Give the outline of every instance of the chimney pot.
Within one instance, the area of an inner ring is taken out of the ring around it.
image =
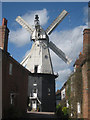
[[[7,22],[6,18],[3,18],[2,25],[3,27],[5,25],[7,28]]]

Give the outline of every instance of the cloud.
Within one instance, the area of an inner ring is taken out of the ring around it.
[[[42,26],[46,24],[49,18],[48,13],[46,9],[42,9],[44,10],[31,11],[27,13],[23,16],[22,17],[25,21],[31,25],[35,25],[34,24],[35,15],[38,14],[40,22],[40,23]]]
[[[11,29],[9,37],[10,42],[14,43],[16,46],[20,47],[25,45],[26,44],[30,42],[30,35],[25,29],[21,28],[21,29],[16,30],[18,31],[12,31]]]
[[[55,89],[60,89],[65,82],[66,80],[67,82],[68,78],[72,72],[73,66],[73,65],[75,61],[78,57],[79,53],[82,52],[83,44],[83,30],[89,26],[87,26],[88,24],[88,8],[86,5],[83,9],[83,12],[84,16],[83,21],[85,24],[86,25],[77,26],[74,28],[70,30],[60,31],[56,32],[58,31],[53,32],[50,37],[50,40],[56,44],[68,57],[72,59],[72,63],[69,65],[66,64],[54,54],[53,53],[51,50],[51,54],[52,60],[54,71],[58,72],[59,76],[56,80],[56,86],[57,88]]]
[[[50,35],[50,40],[53,42],[62,50],[68,55],[73,58],[79,54],[79,50],[82,46],[83,40],[83,29],[87,27],[85,26],[78,26],[75,28],[70,30],[64,31],[60,31],[56,32],[58,31],[52,33],[51,37]],[[71,53],[74,52],[74,54]]]
[[[56,88],[57,86],[56,90],[61,88],[62,86],[68,78],[72,72],[73,65],[75,61],[78,57],[79,53],[82,52],[83,44],[83,30],[89,26],[87,26],[88,24],[88,8],[86,5],[83,9],[84,16],[83,21],[86,24],[84,25],[78,26],[73,29],[64,31],[58,31],[58,32],[56,31],[51,34],[50,39],[53,42],[64,52],[65,52],[66,55],[72,59],[72,63],[69,65],[66,64],[61,60],[51,51],[52,60],[54,71],[58,72],[59,76],[56,80]]]
[[[16,46],[21,47],[29,43],[30,41],[30,33],[28,32],[23,28],[20,28],[16,30],[10,30],[10,33],[9,38],[10,42],[14,43]],[[49,19],[47,10],[45,9],[41,10],[33,11],[31,11],[22,16],[21,17],[29,24],[33,27],[34,23],[34,18],[36,14],[38,14],[40,18],[40,22],[42,23],[39,23],[43,26],[47,23],[48,19]]]
[[[59,76],[56,80],[57,85],[57,89],[60,89],[62,85],[67,80],[70,75],[72,71],[71,69],[80,52],[81,51],[82,53],[83,41],[83,31],[86,27],[87,28],[86,24],[85,26],[78,26],[73,29],[69,30],[61,31],[56,32],[58,31],[53,32],[50,36],[50,41],[51,41],[59,48],[70,58],[72,59],[72,63],[69,65],[68,65],[61,60],[58,56],[51,51],[51,55],[53,66],[55,72],[58,72]]]

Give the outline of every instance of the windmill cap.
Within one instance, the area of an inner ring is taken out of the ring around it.
[[[39,19],[38,15],[35,15],[35,19],[38,20],[39,20]]]

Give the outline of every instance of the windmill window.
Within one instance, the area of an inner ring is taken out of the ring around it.
[[[38,33],[38,38],[40,35],[40,33]]]
[[[45,58],[48,59],[48,57],[49,56],[45,55]]]
[[[37,93],[37,89],[33,89],[33,93]]]
[[[48,88],[48,92],[50,92],[50,88]]]
[[[43,48],[46,49],[46,47],[47,46],[43,45]]]
[[[34,73],[37,73],[38,69],[38,65],[35,65],[34,69]]]
[[[33,84],[33,86],[37,86],[37,84]]]
[[[37,46],[39,47],[39,43]]]

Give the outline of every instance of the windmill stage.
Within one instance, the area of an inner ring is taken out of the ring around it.
[[[57,47],[52,41],[49,41],[49,36],[53,31],[65,17],[68,13],[66,10],[63,10],[61,13],[52,23],[46,30],[43,29],[40,24],[39,17],[38,15],[35,15],[35,19],[34,21],[35,27],[33,28],[27,23],[19,16],[16,19],[17,22],[30,33],[31,37],[30,37],[33,42],[32,48],[31,49],[29,53],[24,59],[21,63],[22,67],[23,66],[31,72],[37,74],[33,77],[32,75],[32,79],[30,78],[29,77],[28,84],[28,106],[30,111],[37,111],[38,108],[38,111],[47,112],[55,112],[55,78],[59,76],[55,75],[54,74],[53,67],[50,54],[49,48],[54,52],[56,53],[58,57],[59,57],[65,62],[69,64],[70,60],[67,57],[63,51],[58,48]]]

